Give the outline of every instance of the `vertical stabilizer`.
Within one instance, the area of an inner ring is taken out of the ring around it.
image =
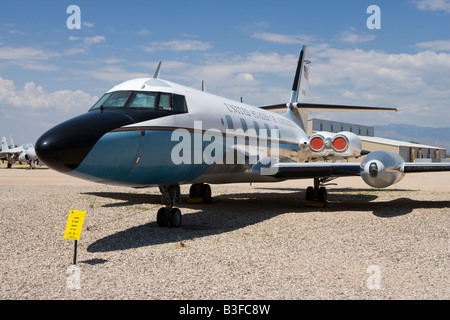
[[[7,152],[9,150],[9,146],[8,148],[6,137],[3,137],[2,140],[1,144],[2,148],[2,152]]]
[[[300,54],[295,75],[292,88],[290,100],[288,105],[289,109],[285,115],[290,118],[294,117],[297,123],[306,131],[307,126],[307,122],[308,112],[302,112],[302,110],[297,107],[296,102],[306,102],[308,96],[309,88],[309,67],[311,62],[309,52],[306,46],[303,46]]]

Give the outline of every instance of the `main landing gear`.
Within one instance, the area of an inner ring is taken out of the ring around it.
[[[180,204],[181,202],[180,186],[178,185],[164,185],[158,186],[162,194],[162,203],[166,206],[159,209],[157,215],[157,222],[158,226],[162,227],[171,228],[176,228],[180,226],[182,219],[182,215],[180,209],[174,207],[175,204]],[[190,187],[189,198],[195,200],[192,202],[212,202],[211,187],[207,184],[194,184]]]
[[[327,190],[323,184],[332,179],[328,178],[314,178],[314,187],[310,186],[306,189],[306,205],[319,206],[325,206],[327,203],[328,195]]]

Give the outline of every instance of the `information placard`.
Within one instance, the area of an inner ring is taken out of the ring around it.
[[[79,240],[80,238],[81,233],[83,224],[85,217],[86,211],[71,210],[70,212],[65,231],[64,236],[65,239],[75,240]]]

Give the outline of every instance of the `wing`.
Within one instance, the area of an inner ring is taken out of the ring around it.
[[[316,178],[319,177],[333,177],[356,176],[360,176],[362,170],[359,163],[336,163],[314,162],[308,163],[277,163],[270,166],[256,166],[253,168],[253,172],[258,172],[262,175],[270,175],[282,179]]]
[[[258,164],[252,167],[252,172],[267,176],[272,176],[279,179],[323,178],[353,176],[361,176],[364,181],[369,185],[376,188],[384,188],[400,181],[406,173],[445,171],[450,171],[450,163],[415,163],[405,162],[399,155],[382,151],[371,152],[361,163],[338,163],[320,162],[298,163],[284,163]]]
[[[450,163],[405,163],[404,168],[404,173],[425,172],[446,171],[450,171]]]

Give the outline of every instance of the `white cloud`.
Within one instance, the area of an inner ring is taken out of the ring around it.
[[[102,42],[106,40],[104,36],[95,36],[91,37],[87,37],[84,39],[84,43],[88,44],[86,45],[96,44]]]
[[[74,74],[81,75],[90,79],[95,79],[105,81],[113,85],[120,83],[120,82],[136,78],[140,78],[151,77],[150,73],[134,72],[130,72],[126,70],[121,67],[113,65],[109,65],[94,69],[75,69],[70,71]]]
[[[147,36],[145,35],[150,35],[151,33],[151,31],[145,28],[144,28],[137,32],[138,35]]]
[[[257,32],[252,35],[253,38],[255,38],[270,42],[284,44],[303,44],[310,43],[314,41],[314,38],[310,36],[306,35],[299,34],[295,35],[288,35],[273,33],[261,32]]]
[[[356,44],[354,43],[359,43],[368,42],[373,40],[377,37],[375,36],[376,35],[359,32],[354,28],[350,28],[349,30],[346,30],[340,33],[337,37],[338,40],[344,42],[351,43]]]
[[[95,23],[84,21],[82,22],[82,26],[89,28],[91,28],[95,26]]]
[[[419,48],[424,49],[435,51],[450,51],[450,40],[437,40],[435,41],[421,42],[416,44],[415,46]]]
[[[57,52],[49,50],[41,49],[32,47],[0,47],[0,59],[9,60],[46,60],[58,57],[61,55]]]
[[[425,11],[444,11],[450,13],[450,0],[416,0],[415,3],[418,9]]]
[[[172,41],[153,42],[148,46],[144,46],[143,49],[148,52],[161,51],[204,51],[213,47],[210,43],[194,40],[170,40]]]
[[[12,80],[4,79],[0,77],[0,103],[4,108],[8,106],[21,109],[56,109],[60,111],[68,111],[81,108],[86,109],[86,106],[91,106],[99,98],[91,96],[91,95],[80,90],[73,91],[69,90],[65,90],[50,92],[45,91],[42,86],[38,86],[33,82],[27,82],[22,90],[17,90]]]

